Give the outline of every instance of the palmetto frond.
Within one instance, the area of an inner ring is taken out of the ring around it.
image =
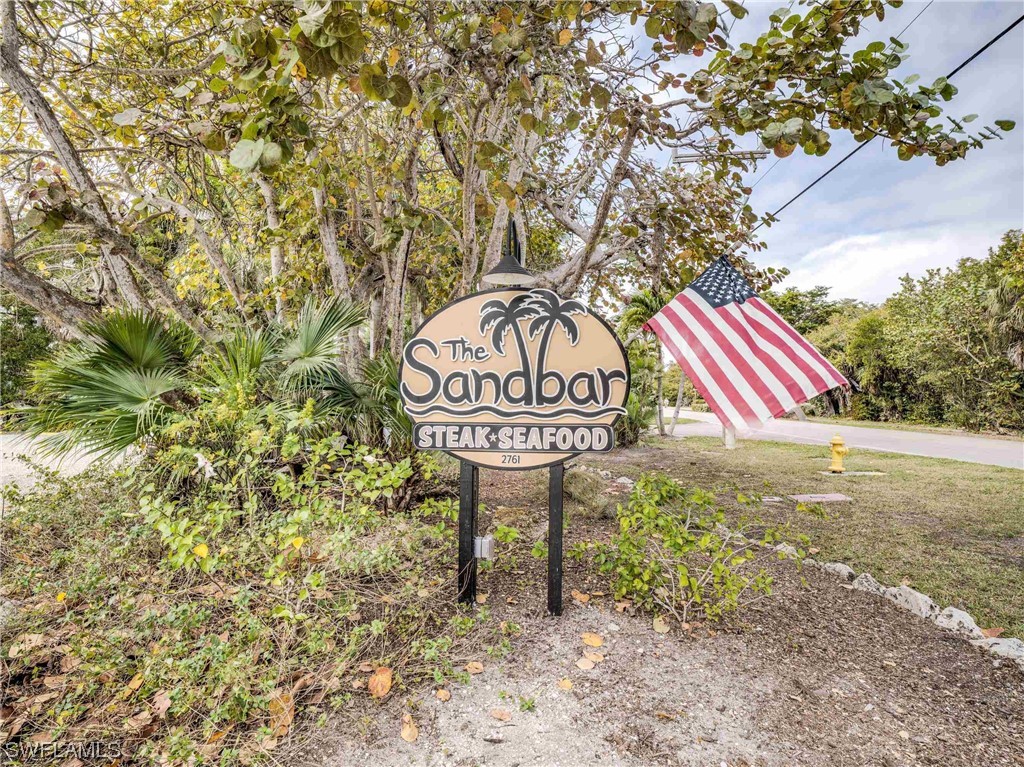
[[[412,422],[401,405],[399,370],[396,360],[388,355],[382,355],[377,358],[368,360],[363,367],[363,377],[372,394],[373,399],[378,405],[377,415],[383,428],[387,430],[392,441],[401,440],[411,443],[412,437]]]
[[[270,376],[270,364],[281,343],[280,333],[276,328],[272,328],[254,330],[246,328],[238,328],[233,335],[221,341],[210,350],[205,360],[203,377],[208,386],[221,389],[238,386],[248,390]]]
[[[72,350],[36,367],[34,371],[34,386],[44,397],[43,404],[21,409],[15,413],[21,425],[30,437],[37,438],[45,453],[64,454],[76,448],[105,456],[115,454],[170,422],[177,414],[175,403],[186,384],[183,365],[172,366],[174,356],[151,352],[158,346],[163,329],[160,324],[136,325],[149,336],[135,345],[131,355],[123,354],[124,349],[107,345],[102,332],[108,330],[97,323],[97,341],[88,348]],[[167,366],[150,367],[135,364],[133,360],[149,363],[167,361]],[[121,318],[116,315],[111,318],[113,324],[118,324]]]
[[[173,322],[165,323],[163,318],[137,311],[124,311],[109,315],[84,327],[85,333],[94,340],[85,344],[95,363],[103,363],[114,366],[125,365],[143,369],[151,369],[180,365],[189,361],[198,351],[201,340],[186,326]]]
[[[303,385],[305,381],[315,380],[320,373],[337,366],[339,357],[338,340],[339,335],[362,324],[365,319],[365,313],[361,307],[348,301],[339,299],[322,305],[307,300],[297,319],[294,333],[285,343],[280,353],[280,358],[284,365],[282,380],[287,385]]]

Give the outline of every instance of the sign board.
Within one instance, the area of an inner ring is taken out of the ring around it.
[[[450,303],[425,321],[404,349],[400,372],[400,392],[405,409],[413,422],[413,437],[416,448],[442,450],[479,467],[519,470],[552,466],[582,452],[607,451],[613,447],[613,424],[625,410],[630,372],[625,350],[608,324],[580,301],[563,299],[550,290],[501,288],[473,294]]]

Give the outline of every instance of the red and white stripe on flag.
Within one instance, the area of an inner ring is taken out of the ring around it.
[[[848,382],[822,355],[765,302],[757,296],[714,306],[692,287],[687,287],[646,324],[668,349],[709,406],[725,425],[741,429],[757,427],[772,417],[780,416],[813,397],[832,388],[848,386]]]

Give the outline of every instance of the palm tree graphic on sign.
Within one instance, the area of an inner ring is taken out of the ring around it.
[[[560,327],[565,333],[571,344],[575,346],[579,339],[579,326],[571,316],[575,314],[585,315],[588,311],[587,307],[580,302],[572,299],[563,301],[555,292],[544,289],[536,289],[531,291],[528,303],[537,310],[537,315],[528,326],[528,334],[531,341],[538,333],[542,333],[538,351],[536,368],[534,374],[534,390],[538,399],[542,393],[543,382],[549,348],[554,330]]]
[[[529,300],[531,294],[519,294],[507,301],[492,299],[483,304],[480,311],[480,331],[482,335],[491,329],[491,344],[497,354],[505,357],[505,338],[510,330],[514,336],[524,377],[524,401],[530,403],[534,402],[534,393],[531,361],[526,345],[526,341],[519,321],[535,318],[541,309],[531,304]]]

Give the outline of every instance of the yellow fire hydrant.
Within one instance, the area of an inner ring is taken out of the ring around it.
[[[843,458],[850,452],[842,437],[837,434],[830,442],[831,462],[829,469],[830,473],[843,473],[845,470],[843,464]]]

